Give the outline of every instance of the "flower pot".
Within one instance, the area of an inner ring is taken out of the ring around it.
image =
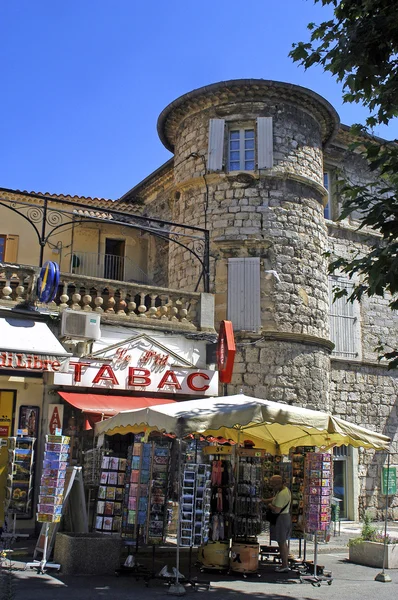
[[[350,539],[349,552],[349,559],[351,562],[367,566],[381,568],[383,567],[384,543],[380,542],[362,541],[351,543],[355,541]],[[385,569],[398,569],[398,544],[387,544],[386,549],[386,560]]]

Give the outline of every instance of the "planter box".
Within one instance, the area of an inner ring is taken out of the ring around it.
[[[114,574],[116,569],[120,567],[120,560],[122,548],[122,541],[119,534],[83,533],[57,533],[56,538],[54,554],[54,562],[61,564],[62,573],[67,574],[93,575]]]
[[[383,566],[384,544],[379,542],[362,541],[349,546],[349,560],[355,563],[367,566],[382,568]],[[387,569],[398,569],[398,544],[387,544],[386,562],[385,567]]]

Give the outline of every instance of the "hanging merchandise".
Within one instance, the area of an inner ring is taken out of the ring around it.
[[[332,459],[331,454],[327,453],[314,453],[307,453],[305,459],[305,493],[304,497],[305,515],[305,529],[307,533],[315,533],[322,532],[323,536],[329,530],[331,519],[331,502],[333,482]]]
[[[256,536],[262,532],[262,504],[264,481],[264,465],[266,457],[270,458],[264,450],[246,447],[247,448],[237,448],[236,452],[238,461],[237,468],[236,495],[234,527],[234,532],[230,554],[230,570],[244,575],[257,573],[258,567],[259,545]],[[272,462],[268,460],[268,465]]]
[[[102,456],[101,471],[97,499],[95,526],[96,531],[111,533],[112,532],[120,532],[122,519],[122,504],[124,488],[124,482],[126,467],[126,459],[110,456]]]
[[[10,437],[8,440],[8,470],[6,490],[5,510],[19,518],[26,518],[28,519],[32,517],[32,505],[34,470],[34,452],[35,438],[25,437]]]
[[[205,466],[206,476],[205,501],[203,507],[205,523],[206,523],[198,553],[198,560],[201,565],[201,571],[208,570],[226,571],[229,566],[229,558],[230,540],[232,536],[232,529],[234,505],[234,450],[232,446],[225,444],[213,444],[203,448],[203,456],[209,463]],[[194,538],[194,542],[199,541],[199,527],[197,527]]]
[[[38,499],[37,512],[37,521],[45,523],[59,523],[62,515],[62,508],[66,473],[69,457],[69,448],[70,437],[59,435],[47,435],[45,445],[42,474],[40,484],[40,494]]]
[[[92,448],[94,449],[87,450],[83,452],[83,476],[86,487],[96,487],[100,485],[101,468],[102,464],[102,459],[104,452],[102,448]]]
[[[236,486],[236,497],[234,531],[234,540],[240,539],[241,540],[252,541],[262,530],[262,519],[263,473],[264,451],[247,448],[238,448],[237,453],[239,460],[238,476]]]
[[[162,444],[154,443],[152,449],[152,462],[151,483],[149,493],[149,510],[147,530],[147,543],[158,544],[162,542],[164,538],[167,521],[167,502],[169,494],[171,443],[166,443]]]
[[[181,493],[181,515],[180,522],[181,526],[180,541],[180,546],[199,546],[208,541],[209,531],[210,503],[210,497],[211,491],[210,484],[211,470],[210,465],[190,463],[184,465],[182,470]]]
[[[304,508],[304,490],[305,458],[308,453],[315,453],[315,447],[311,446],[300,446],[292,449],[290,453],[291,467],[291,484],[290,488],[291,492],[291,507],[292,529],[292,537],[297,538],[303,538],[305,531]]]
[[[232,536],[232,530],[234,510],[234,486],[235,482],[233,464],[233,447],[225,445],[207,446],[204,452],[209,457],[211,469],[211,485],[210,508],[209,535],[209,541],[214,542],[225,541],[229,541]]]
[[[136,443],[129,447],[126,468],[123,500],[122,523],[122,535],[127,538],[138,539],[142,542],[156,544],[161,543],[164,539],[167,520],[167,502],[169,494],[169,477],[171,446],[171,442],[160,442]]]

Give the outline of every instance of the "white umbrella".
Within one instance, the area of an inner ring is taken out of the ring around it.
[[[207,398],[122,412],[111,418],[96,424],[96,434],[134,433],[155,431],[172,433],[181,438],[191,433],[201,433],[205,435],[221,436],[235,441],[252,440],[256,446],[272,453],[287,454],[293,446],[312,445],[324,448],[348,444],[352,446],[387,450],[390,441],[388,437],[343,420],[328,413],[269,401],[238,394],[233,396]]]

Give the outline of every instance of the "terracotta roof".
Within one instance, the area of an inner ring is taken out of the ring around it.
[[[46,198],[61,202],[64,201],[92,207],[96,209],[115,210],[128,213],[137,212],[137,206],[130,202],[122,202],[119,200],[114,200],[102,198],[94,198],[83,196],[74,196],[63,194],[52,194],[47,192],[43,193],[39,192],[4,188],[0,188],[0,194],[2,193],[11,194],[17,196],[23,196],[38,200],[42,200]],[[81,206],[74,211],[75,213],[87,216],[97,216],[91,211],[81,207]],[[93,211],[97,213],[100,218],[104,218],[101,211]]]

